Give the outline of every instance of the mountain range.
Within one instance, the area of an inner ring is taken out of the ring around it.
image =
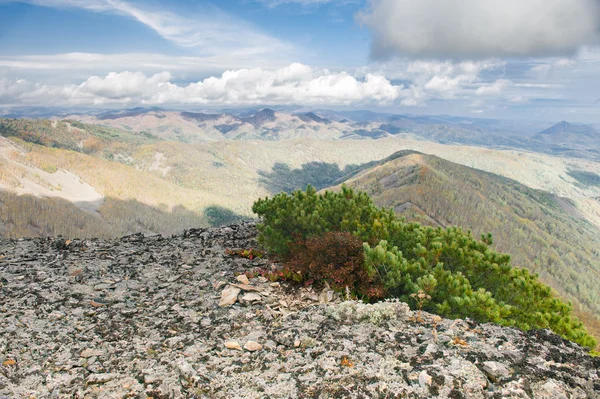
[[[90,124],[98,124],[136,132],[146,132],[165,140],[173,140],[183,142],[196,142],[228,139],[262,140],[283,140],[292,138],[347,139],[378,139],[388,137],[409,137],[450,144],[473,145],[496,148],[518,148],[558,155],[600,160],[600,131],[594,126],[562,121],[554,125],[538,122],[494,120],[437,115],[433,116],[388,114],[365,111],[306,110],[302,112],[289,112],[277,111],[268,108],[225,113],[212,113],[177,111],[138,107],[131,109],[88,114],[73,114],[61,116],[62,119],[70,119]]]

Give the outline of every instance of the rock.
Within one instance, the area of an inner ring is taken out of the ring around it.
[[[507,367],[503,364],[498,362],[492,361],[487,361],[482,364],[482,369],[490,379],[491,381],[496,382],[502,379],[506,379],[506,378],[510,377],[511,373]]]
[[[240,351],[243,349],[237,341],[228,341],[224,343],[224,344],[226,348],[234,350],[238,350]]]
[[[334,292],[333,290],[324,289],[319,295],[318,300],[319,298],[319,303],[325,304],[330,302],[333,300],[333,296]]]
[[[118,374],[112,373],[102,373],[100,374],[92,374],[88,377],[86,381],[88,385],[95,384],[102,384],[112,380],[118,377]]]
[[[80,353],[80,357],[85,358],[89,358],[102,355],[105,353],[101,350],[87,348]]]
[[[244,346],[244,349],[249,350],[247,351],[253,352],[262,350],[262,345],[256,342],[252,341],[248,341]]]
[[[222,291],[220,300],[218,305],[221,307],[231,306],[232,305],[237,301],[237,297],[241,291],[241,289],[235,287],[229,286],[229,287]]]
[[[423,371],[418,376],[419,385],[424,388],[428,388],[432,383],[432,377],[427,374],[427,372]]]
[[[182,377],[186,378],[190,378],[196,375],[196,373],[193,367],[184,359],[179,359],[176,364],[176,366],[178,370]]]
[[[236,277],[237,281],[244,285],[249,285],[249,283],[250,283],[248,278],[245,274],[241,274]]]
[[[318,295],[315,293],[311,293],[306,296],[312,301],[317,302],[319,301],[319,295]]]
[[[260,301],[262,297],[258,294],[254,293],[248,293],[242,296],[242,300],[247,302]]]
[[[245,284],[236,284],[230,283],[231,286],[238,288],[245,291],[250,291],[261,292],[262,290],[261,288],[256,286]]]
[[[569,399],[570,395],[567,395],[565,391],[561,385],[554,380],[552,379],[542,383],[535,384],[532,388],[532,390],[536,399]]]
[[[439,348],[436,344],[430,343],[429,343],[426,348],[425,352],[423,354],[424,356],[433,355],[437,354],[439,352]]]
[[[96,308],[103,307],[107,305],[106,302],[102,301],[98,299],[93,299],[89,301],[91,306]]]

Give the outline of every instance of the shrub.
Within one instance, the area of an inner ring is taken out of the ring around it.
[[[479,242],[469,232],[456,227],[442,228],[425,227],[417,223],[407,223],[396,218],[392,211],[376,207],[368,195],[343,186],[340,193],[327,192],[318,196],[315,189],[309,186],[305,192],[295,191],[291,196],[284,193],[255,202],[252,210],[262,218],[259,228],[259,242],[272,253],[288,261],[291,269],[318,279],[330,281],[339,289],[347,286],[367,299],[378,299],[383,295],[417,306],[411,296],[421,291],[432,298],[420,304],[424,310],[451,318],[472,318],[481,322],[494,322],[523,329],[548,328],[568,339],[591,348],[596,344],[581,322],[573,316],[571,306],[557,299],[550,288],[539,282],[538,276],[510,265],[510,256],[493,251],[489,246],[493,241],[491,235],[484,236]],[[364,254],[358,247],[362,241]]]
[[[293,242],[305,240],[310,237],[322,235],[330,231],[336,231],[349,232],[360,238],[364,242],[377,243],[379,239],[387,237],[388,233],[385,229],[395,218],[393,211],[377,208],[367,194],[362,192],[355,193],[350,187],[342,186],[341,192],[335,193],[329,191],[322,195],[317,195],[316,191],[312,186],[308,186],[305,192],[298,190],[289,195],[285,193],[281,193],[271,198],[260,199],[254,203],[252,210],[261,218],[263,223],[258,225],[260,243],[271,252],[285,258],[289,256],[290,246]]]
[[[385,294],[382,286],[376,282],[376,275],[364,267],[364,253],[362,240],[347,232],[328,232],[321,236],[309,238],[292,246],[291,259],[287,264],[290,269],[299,273],[306,279],[311,279],[328,282],[334,289],[343,290],[347,288],[356,295],[372,299],[381,299]]]

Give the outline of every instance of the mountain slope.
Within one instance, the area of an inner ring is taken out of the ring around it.
[[[493,233],[496,250],[512,255],[513,265],[527,268],[539,274],[541,278],[567,298],[574,301],[579,309],[600,316],[600,293],[597,289],[600,284],[600,230],[585,220],[571,201],[558,197],[546,192],[529,188],[513,180],[453,163],[434,156],[409,151],[397,153],[373,166],[367,166],[346,181],[348,185],[367,192],[373,197],[377,205],[392,208],[410,218],[423,223],[445,226],[456,225],[471,229],[476,236],[489,232]]]
[[[600,170],[600,164],[592,161],[525,152],[488,149],[478,147],[443,145],[427,141],[411,139],[401,135],[374,140],[325,140],[313,129],[314,137],[288,140],[215,140],[190,143],[166,141],[157,136],[68,120],[60,121],[2,119],[0,123],[0,135],[13,136],[8,139],[0,137],[0,183],[20,194],[51,195],[88,204],[104,195],[123,200],[135,199],[151,206],[162,203],[181,205],[196,211],[202,206],[210,206],[214,200],[237,213],[249,215],[253,199],[269,194],[263,187],[262,180],[266,175],[273,181],[292,178],[296,175],[312,178],[305,169],[300,175],[295,171],[316,162],[340,171],[351,164],[358,165],[382,158],[402,149],[412,149],[441,156],[446,159],[513,178],[528,186],[554,192],[573,199],[590,220],[600,225],[600,187],[583,185],[575,177]],[[220,115],[189,113],[185,117],[209,122]],[[290,188],[305,188],[306,179],[288,182]],[[165,196],[159,189],[161,181],[166,181],[172,195]],[[120,175],[112,172],[118,170],[124,176],[133,176],[125,185],[119,184]],[[303,115],[293,116],[276,113],[276,117],[289,118],[292,122]],[[288,167],[293,172],[287,176],[277,176]],[[308,113],[305,119],[313,120],[316,129],[321,125]],[[279,126],[278,121],[263,125]],[[101,179],[105,174],[115,180]],[[279,163],[283,168],[273,170]],[[179,196],[180,188],[187,189]],[[253,129],[249,123],[243,125]],[[82,193],[90,194],[81,198]],[[136,191],[134,196],[127,194]]]

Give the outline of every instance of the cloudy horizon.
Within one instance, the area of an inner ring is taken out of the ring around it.
[[[235,107],[273,105],[292,105],[323,108],[338,107],[418,114],[441,113],[491,118],[519,118],[600,122],[600,95],[592,88],[600,86],[600,6],[596,0],[373,0],[233,0],[199,3],[189,0],[166,2],[122,0],[0,0],[0,107],[28,106],[115,107],[151,106],[168,107]]]

